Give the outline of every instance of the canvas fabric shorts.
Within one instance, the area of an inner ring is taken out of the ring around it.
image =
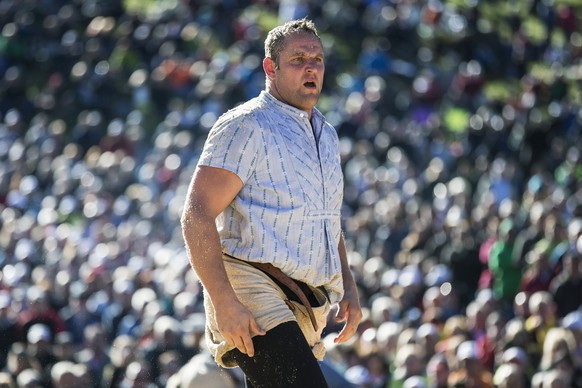
[[[316,359],[321,360],[325,357],[325,347],[321,339],[322,332],[326,324],[330,309],[330,303],[324,292],[317,288],[311,288],[320,306],[311,306],[317,322],[318,330],[315,331],[305,307],[300,303],[288,299],[283,291],[267,274],[243,261],[223,255],[225,269],[231,284],[240,302],[248,308],[257,323],[263,330],[268,331],[285,322],[296,321],[299,325]],[[232,368],[237,366],[234,361],[225,356],[229,351],[235,349],[234,345],[227,343],[217,328],[213,304],[205,291],[204,293],[204,306],[206,314],[205,340],[208,348],[219,365],[226,368]]]

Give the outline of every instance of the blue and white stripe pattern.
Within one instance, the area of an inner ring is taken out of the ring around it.
[[[233,109],[221,116],[209,133],[199,164],[226,169],[238,175],[245,185],[232,203],[216,220],[224,252],[241,259],[260,262],[270,262],[291,277],[315,286],[325,286],[333,303],[341,299],[343,292],[338,245],[340,237],[340,210],[343,198],[343,177],[340,164],[337,133],[318,110],[313,110],[311,125],[305,112],[283,103],[264,91],[259,96]]]

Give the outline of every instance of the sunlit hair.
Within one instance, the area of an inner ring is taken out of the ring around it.
[[[549,306],[554,303],[552,294],[546,291],[538,291],[533,293],[530,297],[528,307],[531,314],[539,314],[544,305]]]
[[[514,364],[510,363],[506,363],[500,365],[495,372],[493,377],[493,381],[496,387],[509,387],[511,386],[520,387],[520,381],[522,377],[520,367]]]
[[[576,352],[576,341],[572,332],[567,329],[560,327],[551,327],[548,331],[545,337],[543,345],[543,352],[540,367],[543,370],[548,370],[553,368],[558,361],[565,359],[574,366],[578,366],[579,362]]]
[[[399,348],[394,361],[395,370],[393,375],[398,378],[402,378],[405,376],[419,374],[422,370],[422,361],[425,356],[425,352],[422,346],[410,343],[412,344],[406,344]]]
[[[294,33],[303,32],[311,33],[319,39],[320,39],[315,25],[312,21],[304,18],[296,20],[289,21],[280,26],[275,27],[269,32],[265,41],[265,56],[271,58],[277,65],[279,55],[283,48],[286,38]]]

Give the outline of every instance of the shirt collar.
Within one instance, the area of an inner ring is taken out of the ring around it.
[[[297,115],[306,114],[306,112],[283,102],[279,100],[267,91],[263,90],[258,97],[267,103],[290,114]],[[323,121],[323,114],[319,110],[314,107],[312,110],[312,121],[317,122]]]

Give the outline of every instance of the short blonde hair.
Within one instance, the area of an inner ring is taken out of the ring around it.
[[[308,19],[304,18],[302,19],[292,20],[274,28],[269,32],[266,38],[264,46],[265,48],[265,56],[271,58],[277,65],[279,54],[283,49],[286,38],[291,35],[300,32],[305,32],[310,33],[317,37],[321,42],[314,22]]]
[[[543,345],[543,352],[539,367],[543,370],[550,370],[556,362],[565,357],[569,357],[574,366],[578,366],[579,362],[576,352],[577,344],[573,333],[569,330],[562,327],[551,327],[548,331],[545,337]],[[556,353],[556,348],[561,345],[564,346],[567,353]]]

